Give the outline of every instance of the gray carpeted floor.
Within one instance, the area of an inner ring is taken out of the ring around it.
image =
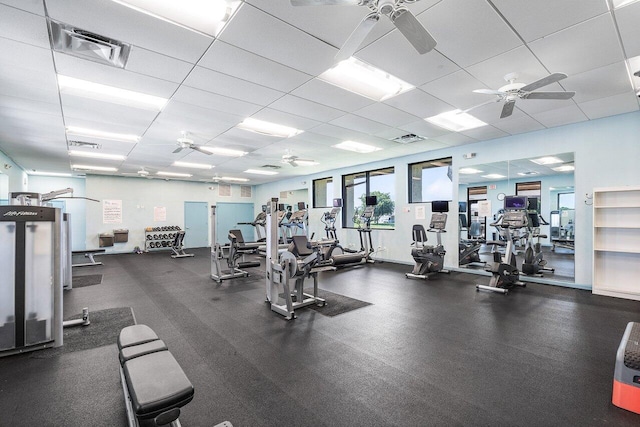
[[[89,275],[81,275],[72,277],[72,288],[78,288],[88,286],[98,285],[98,284],[102,283],[103,274],[93,274]]]
[[[308,306],[308,308],[326,316],[332,317],[352,311],[364,307],[371,305],[371,303],[352,298],[321,289],[318,289],[318,297],[322,298],[326,300],[326,304],[322,306],[312,305]],[[313,294],[313,288],[304,290],[309,294]]]

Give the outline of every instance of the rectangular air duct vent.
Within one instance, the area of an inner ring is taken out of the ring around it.
[[[413,134],[408,134],[392,139],[392,141],[402,144],[407,144],[425,140],[427,138]]]
[[[51,20],[48,20],[52,49],[56,51],[72,55],[81,58],[121,68],[125,67],[130,50],[130,45],[107,37],[96,34],[62,23]]]
[[[102,145],[98,143],[89,142],[74,140],[69,140],[69,146],[82,147],[98,149],[102,149]]]
[[[267,164],[267,165],[260,166],[263,168],[272,169],[276,170],[281,168],[280,166]]]

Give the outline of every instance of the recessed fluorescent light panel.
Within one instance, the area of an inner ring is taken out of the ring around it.
[[[75,78],[58,74],[57,76],[60,93],[99,100],[100,101],[116,103],[132,107],[156,110],[160,110],[164,107],[168,100],[164,98],[101,84]]]
[[[488,124],[469,114],[457,109],[424,119],[435,125],[455,132],[459,132],[485,126]]]
[[[612,0],[613,5],[614,9],[617,9],[630,4],[633,3],[637,2],[639,0]]]
[[[200,149],[211,153],[215,155],[234,157],[239,157],[247,154],[247,152],[231,149],[216,147],[205,146],[201,146]]]
[[[293,128],[273,123],[252,118],[248,118],[236,126],[239,127],[238,128],[260,134],[283,138],[288,138],[302,133],[304,131]]]
[[[262,175],[276,175],[279,173],[272,171],[260,170],[252,169],[248,169],[243,172],[248,173]]]
[[[75,150],[71,150],[67,153],[71,156],[77,157],[92,158],[112,160],[125,160],[127,156],[114,154],[109,154],[94,152],[88,152]]]
[[[576,170],[574,165],[560,165],[562,166],[554,167],[551,169],[558,172],[567,172]]]
[[[344,150],[351,151],[359,153],[369,153],[377,151],[382,150],[381,148],[362,143],[357,142],[353,141],[346,141],[332,146]]]
[[[188,177],[192,177],[192,174],[183,173],[169,172],[163,171],[159,171],[155,174],[160,176],[177,177],[182,177],[186,178]]]
[[[246,178],[227,177],[223,177],[219,178],[217,177],[212,178],[215,179],[213,180],[218,179],[225,181],[243,182],[247,182],[250,180]]]
[[[319,165],[319,163],[314,161],[308,160],[303,160],[298,159],[294,160],[294,163],[300,166],[310,166]]]
[[[221,31],[226,23],[241,3],[240,1],[213,0],[183,0],[179,1],[171,0],[111,0],[117,3],[153,17],[190,30],[208,35],[215,36]]]
[[[95,138],[136,143],[140,140],[139,136],[131,134],[124,134],[108,132],[72,126],[68,126],[66,128],[66,132],[69,136],[69,134],[87,137],[91,137]]]
[[[349,91],[376,101],[383,101],[415,88],[408,83],[386,72],[353,57],[342,61],[318,76],[319,79]]]
[[[539,165],[548,165],[552,164],[563,163],[563,160],[560,159],[556,157],[550,156],[545,156],[547,157],[543,157],[535,159],[530,159],[530,161]]]
[[[71,169],[82,170],[102,171],[105,172],[115,172],[119,169],[113,167],[93,166],[89,165],[73,164]]]
[[[481,173],[484,171],[473,168],[461,168],[457,171],[461,174],[474,174]]]
[[[208,164],[194,163],[178,161],[173,162],[173,166],[189,168],[206,169],[212,169],[213,167],[214,166]]]
[[[492,179],[497,179],[506,178],[506,176],[498,174],[490,174],[486,175],[482,175],[483,178]]]
[[[538,172],[533,171],[530,171],[526,172],[520,172],[516,175],[523,176],[531,176],[538,175]]]
[[[30,175],[47,176],[58,177],[70,177],[74,176],[70,173],[47,172],[44,171],[31,171],[27,172]]]

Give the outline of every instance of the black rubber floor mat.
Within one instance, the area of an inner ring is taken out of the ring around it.
[[[101,284],[103,276],[102,274],[95,274],[91,275],[73,276],[72,279],[72,288],[76,288]]]
[[[133,313],[131,307],[121,307],[89,312],[90,325],[86,326],[76,326],[64,328],[63,343],[62,347],[47,349],[31,353],[29,357],[38,358],[49,358],[64,353],[86,350],[116,343],[118,335],[123,328],[135,324]],[[81,315],[77,315],[64,320],[72,320],[81,318]]]
[[[367,302],[352,298],[325,290],[319,289],[318,292],[318,296],[326,300],[326,305],[321,307],[314,305],[307,306],[311,309],[316,311],[321,314],[331,317],[352,311],[367,306],[372,305],[372,303]],[[305,289],[305,292],[309,294],[313,294],[313,289]]]

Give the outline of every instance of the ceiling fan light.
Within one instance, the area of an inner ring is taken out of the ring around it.
[[[377,151],[382,150],[382,148],[377,147],[362,143],[348,140],[338,144],[332,146],[335,148],[338,148],[344,150],[351,151],[359,153],[369,153]]]
[[[245,173],[255,174],[262,175],[277,175],[278,173],[279,172],[263,170],[253,169],[248,169],[243,172]]]
[[[94,152],[90,152],[75,150],[69,150],[68,153],[70,156],[79,157],[92,158],[112,160],[125,160],[127,156],[114,154],[109,154]]]
[[[455,132],[459,132],[485,126],[488,124],[469,114],[462,111],[462,110],[457,109],[423,119],[435,125]]]
[[[303,131],[290,127],[273,123],[252,118],[246,118],[244,121],[237,125],[238,128],[260,134],[283,138],[288,138],[303,133]]]
[[[216,155],[232,157],[240,157],[245,155],[249,153],[243,151],[218,147],[202,146],[201,145],[200,149],[206,151]]]
[[[182,177],[186,178],[194,176],[191,174],[183,173],[171,172],[163,171],[159,171],[155,173],[159,176],[178,177]]]
[[[91,129],[72,126],[66,126],[66,133],[68,134],[101,139],[120,141],[136,143],[139,142],[140,138],[139,136],[131,134],[124,134],[108,132]]]
[[[553,156],[547,156],[535,159],[530,159],[530,161],[539,165],[548,165],[552,164],[563,163],[563,160]]]
[[[58,74],[57,76],[59,89],[61,93],[104,101],[127,105],[133,107],[160,110],[166,105],[168,99],[133,91],[75,78]]]
[[[342,61],[318,76],[318,78],[326,82],[346,90],[376,101],[383,101],[415,88],[415,87],[404,81],[382,70],[357,59],[354,56]]]
[[[214,166],[208,164],[196,163],[177,161],[173,162],[173,166],[189,168],[206,169],[212,169]]]

